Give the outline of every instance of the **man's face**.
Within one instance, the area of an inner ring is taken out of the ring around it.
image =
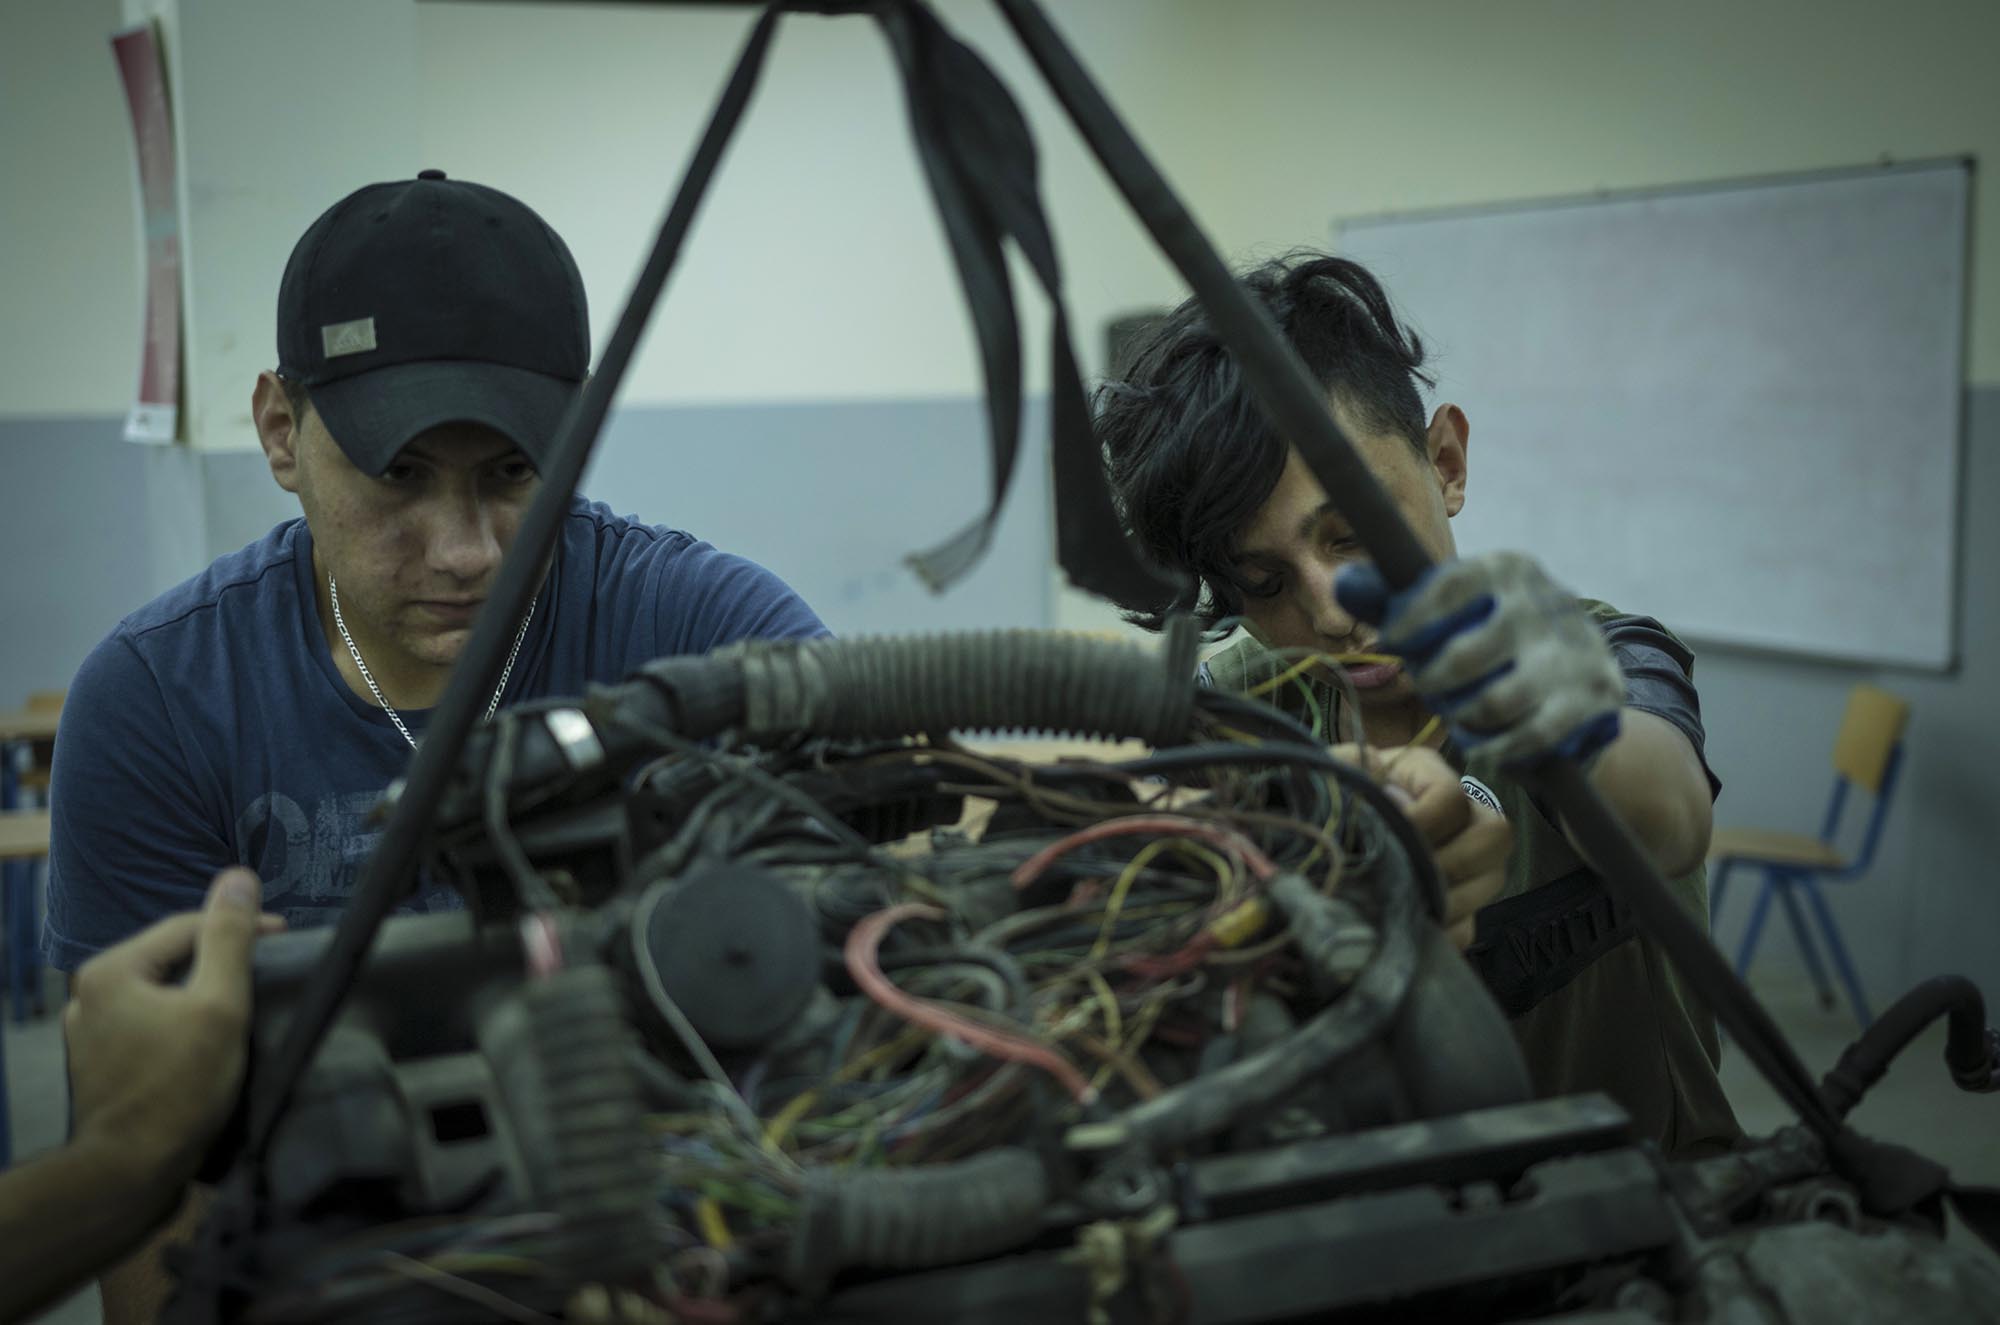
[[[1334,573],[1349,560],[1367,559],[1367,553],[1297,452],[1291,450],[1276,488],[1239,534],[1238,572],[1257,592],[1245,593],[1244,617],[1252,633],[1274,648],[1309,650],[1333,654],[1372,651],[1375,629],[1350,617],[1333,597]],[[1448,521],[1463,506],[1467,422],[1456,406],[1441,406],[1431,421],[1423,456],[1400,434],[1360,428],[1352,413],[1336,404],[1335,415],[1366,464],[1426,550],[1439,561],[1456,554]],[[1411,705],[1415,697],[1397,664],[1349,667],[1349,674],[1366,708]]]
[[[297,493],[313,536],[316,572],[336,577],[342,616],[375,671],[448,668],[460,654],[540,481],[530,461],[503,434],[475,425],[449,425],[418,435],[377,478],[356,469],[313,411],[309,409],[297,430],[295,483],[279,482]]]

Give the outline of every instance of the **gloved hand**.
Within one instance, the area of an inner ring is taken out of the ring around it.
[[[1616,738],[1625,692],[1624,679],[1599,630],[1567,592],[1550,580],[1537,562],[1521,553],[1503,552],[1447,562],[1432,569],[1413,588],[1393,595],[1372,563],[1343,566],[1334,580],[1335,597],[1349,613],[1380,628],[1379,649],[1399,656],[1425,704],[1451,722],[1460,744],[1492,752],[1507,767],[1529,767],[1555,755],[1587,760]]]

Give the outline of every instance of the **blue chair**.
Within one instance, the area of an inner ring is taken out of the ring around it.
[[[1835,999],[1811,929],[1800,907],[1800,896],[1810,908],[1860,1024],[1865,1027],[1872,1019],[1861,984],[1820,884],[1853,879],[1870,869],[1881,835],[1898,773],[1909,712],[1907,701],[1867,684],[1852,690],[1832,755],[1836,781],[1818,838],[1758,829],[1717,829],[1711,842],[1711,929],[1720,913],[1730,872],[1739,864],[1763,871],[1764,881],[1739,948],[1736,964],[1738,976],[1746,977],[1774,895],[1782,905],[1823,1007],[1832,1008]],[[1849,858],[1835,843],[1851,786],[1860,786],[1875,801],[1857,853]]]

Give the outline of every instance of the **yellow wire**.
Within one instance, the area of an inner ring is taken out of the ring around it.
[[[734,1239],[729,1229],[720,1205],[713,1197],[703,1196],[696,1200],[693,1208],[699,1230],[705,1242],[719,1251],[726,1252],[734,1246]]]
[[[1089,960],[1098,960],[1108,951],[1112,932],[1126,896],[1138,875],[1151,860],[1163,850],[1175,850],[1191,856],[1207,865],[1217,874],[1219,898],[1225,902],[1232,898],[1234,877],[1227,861],[1218,853],[1202,844],[1185,838],[1175,837],[1156,839],[1146,844],[1121,871],[1107,900],[1099,935],[1088,955]]]
[[[1086,968],[1083,972],[1104,1012],[1108,1041],[1114,1045],[1120,1042],[1122,1035],[1122,1019],[1116,997],[1104,977],[1095,968]]]
[[[1293,680],[1315,666],[1329,663],[1340,666],[1392,663],[1399,660],[1392,655],[1370,652],[1331,654],[1316,652],[1308,655],[1294,664],[1284,672],[1257,685],[1245,692],[1246,697],[1254,698],[1270,692]]]
[[[853,1079],[899,1056],[917,1045],[927,1034],[921,1030],[912,1029],[874,1048],[845,1064],[829,1078],[827,1085],[837,1085]],[[790,1130],[805,1116],[818,1101],[820,1088],[815,1087],[794,1098],[767,1123],[763,1139],[764,1148],[771,1153],[777,1153]]]
[[[1207,865],[1216,875],[1218,886],[1218,897],[1225,902],[1233,899],[1238,878],[1223,855],[1218,851],[1193,839],[1181,838],[1175,840],[1176,848]]]
[[[426,1263],[437,1269],[453,1274],[481,1271],[522,1275],[547,1274],[547,1268],[543,1263],[524,1256],[501,1253],[447,1253],[430,1258]]]
[[[1263,682],[1244,692],[1246,697],[1255,698],[1278,689],[1317,665],[1336,661],[1334,655],[1315,652],[1298,661],[1282,673]]]
[[[1128,1041],[1111,1039],[1106,1042],[1117,1057],[1131,1059],[1146,1041],[1166,1004],[1166,1000],[1156,997],[1139,1010],[1137,1018],[1132,1024],[1133,1032]],[[1118,1068],[1116,1060],[1102,1063],[1093,1077],[1093,1086],[1101,1090]]]
[[[1388,753],[1381,762],[1381,772],[1385,775],[1393,769],[1404,754],[1423,745],[1435,734],[1443,723],[1439,715],[1431,715],[1427,722],[1407,744]],[[1363,765],[1373,774],[1374,768],[1368,754],[1364,751]]]
[[[1107,901],[1099,934],[1089,953],[1089,960],[1096,960],[1104,956],[1109,946],[1112,932],[1125,898],[1140,872],[1155,856],[1177,844],[1178,839],[1160,838],[1148,843],[1137,852],[1118,877]]]
[[[1333,776],[1329,775],[1323,778],[1330,794],[1329,814],[1321,830],[1322,839],[1331,835],[1340,817],[1343,793],[1341,786]],[[1296,872],[1302,875],[1318,858],[1324,847],[1324,840],[1315,840],[1313,847],[1301,863]],[[1334,870],[1338,869],[1339,861],[1333,861]],[[1333,876],[1330,871],[1328,888]]]

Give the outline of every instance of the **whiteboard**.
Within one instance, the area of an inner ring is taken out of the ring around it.
[[[1969,166],[1958,161],[1506,207],[1366,218],[1336,224],[1337,250],[1371,268],[1431,351],[1440,400],[1460,404],[1470,419],[1468,502],[1453,526],[1460,552],[1527,549],[1574,590],[1659,619],[1691,639],[1906,666],[1948,668],[1953,662]]]

